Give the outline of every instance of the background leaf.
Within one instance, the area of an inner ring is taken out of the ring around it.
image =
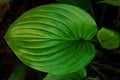
[[[81,7],[81,8],[86,10],[90,9],[92,5],[91,4],[91,0],[56,0],[57,2],[69,4]]]
[[[14,66],[13,71],[8,79],[9,80],[25,80],[26,68],[26,66],[24,64],[18,63]]]
[[[49,74],[42,80],[80,80],[85,77],[86,77],[87,73],[86,69],[82,69],[82,70],[72,73],[63,75],[55,75]]]
[[[96,24],[90,15],[83,10],[77,7],[71,5],[63,4],[48,4],[50,5],[46,5],[35,8],[25,13],[13,23],[7,32],[5,38],[8,44],[9,45],[20,60],[30,67],[31,67],[38,70],[54,74],[65,74],[75,72],[83,68],[89,64],[93,58],[95,54],[95,49],[93,44],[89,42],[94,36],[97,32],[97,28]]]
[[[108,49],[114,49],[118,47],[119,47],[120,41],[120,37],[119,33],[116,32],[112,30],[105,28],[101,28],[97,34],[97,36],[98,40],[103,48]]]
[[[89,77],[88,77],[84,80],[101,80],[97,77],[95,78]]]
[[[105,3],[115,6],[119,6],[120,8],[120,0],[104,0],[97,2],[100,3]]]
[[[12,1],[10,0],[0,0],[0,5],[7,4],[5,3]]]

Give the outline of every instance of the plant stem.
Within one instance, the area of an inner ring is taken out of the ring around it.
[[[101,26],[103,21],[106,10],[107,6],[105,5],[103,5],[102,9],[101,18],[100,16],[99,26],[101,27],[103,26]]]
[[[97,68],[93,65],[91,65],[92,68],[103,78],[105,79],[103,80],[106,80],[106,78]]]
[[[92,5],[91,5],[90,9],[91,13],[91,15],[95,20],[94,11]]]
[[[112,70],[120,74],[120,69],[117,69],[111,66],[105,64],[94,62],[91,63],[94,65],[96,65],[104,67],[104,68]]]
[[[117,21],[119,21],[120,17],[120,6],[118,10]]]

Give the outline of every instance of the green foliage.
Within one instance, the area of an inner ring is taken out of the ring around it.
[[[2,5],[12,0],[0,0],[0,5]]]
[[[11,26],[8,30],[5,36],[5,38],[8,44],[14,52],[19,59],[24,63],[30,67],[38,70],[54,74],[65,74],[75,72],[83,68],[89,64],[93,58],[95,54],[95,50],[94,45],[89,41],[93,38],[97,31],[97,27],[95,22],[89,14],[83,10],[77,7],[71,5],[63,4],[48,4],[50,5],[46,5],[40,6],[29,11],[25,13],[16,20]]]
[[[76,72],[62,75],[57,75],[47,74],[45,78],[42,80],[101,80],[97,77],[93,78],[91,77],[87,77],[87,72],[85,68],[83,69],[82,69]]]
[[[112,30],[105,28],[101,28],[97,34],[97,36],[98,40],[103,48],[108,49],[114,49],[119,47],[120,41],[120,37],[119,33],[116,32]]]
[[[91,4],[91,0],[56,0],[57,2],[69,4],[81,7],[81,8],[86,10],[90,9],[92,5]]]
[[[15,65],[13,69],[13,71],[8,79],[9,80],[25,80],[26,68],[26,66],[24,64],[19,63],[15,64]]]
[[[99,1],[99,3],[105,3],[115,6],[119,6],[120,8],[120,0],[101,0],[103,1]]]
[[[85,77],[86,77],[87,73],[86,69],[82,69],[82,70],[72,73],[63,75],[55,75],[49,74],[42,80],[80,80]]]

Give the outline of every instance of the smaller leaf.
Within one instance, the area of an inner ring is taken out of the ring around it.
[[[105,3],[115,6],[119,6],[120,8],[120,0],[104,0],[97,2],[100,3]]]
[[[87,10],[91,8],[92,4],[91,6],[91,0],[56,0],[57,2],[69,4],[77,6],[82,8],[83,9]]]
[[[120,41],[120,37],[119,33],[116,32],[112,30],[106,28],[102,28],[102,30],[101,28],[97,34],[97,36],[98,40],[103,48],[108,49],[114,49],[119,47]]]
[[[55,75],[49,74],[42,80],[80,80],[85,77],[86,77],[87,73],[86,69],[85,68],[81,70],[80,71],[68,74],[62,75]]]
[[[9,80],[25,80],[25,76],[26,72],[25,69],[26,71],[26,66],[25,65],[21,63],[17,63],[17,65],[16,63],[13,69],[13,71],[8,79]]]

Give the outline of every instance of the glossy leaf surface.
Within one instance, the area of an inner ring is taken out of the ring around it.
[[[90,63],[93,58],[95,54],[95,49],[93,44],[89,42],[94,36],[97,32],[97,28],[96,24],[92,18],[88,13],[81,9],[77,7],[71,5],[63,4],[48,4],[50,5],[45,5],[38,7],[26,12],[15,21],[8,30],[6,34],[5,38],[8,44],[20,60],[28,66],[38,70],[54,74],[65,74],[69,73],[74,72],[83,68],[89,63]]]
[[[119,33],[116,32],[112,30],[105,28],[101,28],[97,34],[97,37],[102,47],[106,49],[114,49],[118,47],[119,47],[120,41],[120,37]]]
[[[77,72],[72,73],[63,75],[55,75],[49,74],[42,80],[80,80],[85,77],[87,76],[87,72],[86,69],[83,69]]]

